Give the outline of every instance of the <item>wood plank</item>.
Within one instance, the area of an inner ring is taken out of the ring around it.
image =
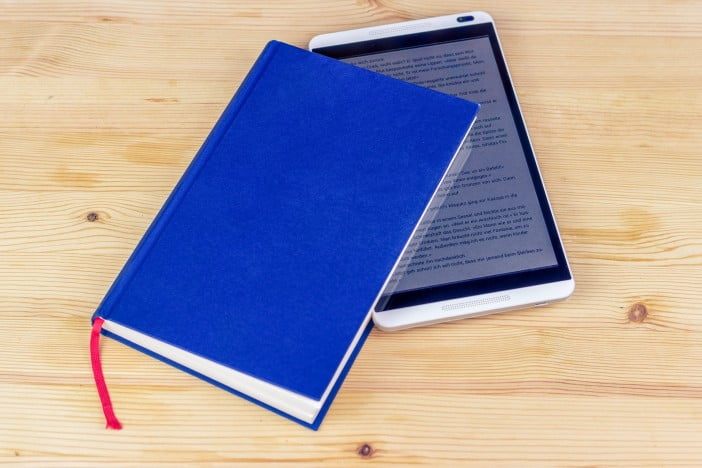
[[[60,2],[33,0],[3,2],[0,10],[0,302],[0,463],[34,466],[169,466],[186,463],[214,466],[277,464],[347,466],[368,462],[382,465],[509,466],[700,466],[702,462],[702,294],[702,135],[698,123],[702,110],[702,7],[697,1],[613,3],[606,1],[521,2],[510,0],[472,3],[444,0],[303,1],[237,2],[68,0]],[[495,18],[578,285],[573,298],[561,304],[394,333],[373,332],[319,432],[310,431],[108,339],[102,345],[105,372],[124,431],[105,431],[87,354],[88,319],[264,45],[273,37],[304,47],[314,34],[457,12],[468,8],[487,10]]]

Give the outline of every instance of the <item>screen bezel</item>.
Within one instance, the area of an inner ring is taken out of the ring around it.
[[[529,270],[523,270],[487,277],[475,278],[467,281],[396,293],[389,295],[381,295],[375,306],[375,313],[431,304],[438,302],[571,280],[572,276],[565,255],[531,143],[493,23],[485,22],[413,33],[311,48],[313,52],[338,59],[369,55],[401,49],[433,45],[488,36],[524,154],[531,178],[547,228],[557,262],[556,266]]]

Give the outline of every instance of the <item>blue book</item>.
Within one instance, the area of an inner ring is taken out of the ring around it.
[[[371,307],[474,120],[479,105],[321,56],[274,40],[267,45],[94,314],[104,334],[316,430],[369,331]]]

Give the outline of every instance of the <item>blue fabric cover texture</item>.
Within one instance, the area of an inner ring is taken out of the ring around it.
[[[319,401],[353,339],[366,320],[374,300],[477,113],[478,105],[337,61],[274,40],[267,45],[94,314],[123,325],[216,362]]]

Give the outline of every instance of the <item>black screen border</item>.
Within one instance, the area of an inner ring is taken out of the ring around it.
[[[441,285],[382,296],[376,306],[376,312],[421,305],[437,302],[568,280],[572,279],[543,183],[516,96],[499,43],[493,23],[477,24],[344,44],[316,48],[311,51],[336,59],[342,59],[391,51],[487,36],[489,39],[525,156],[531,177],[557,261],[557,265],[533,270],[522,270],[489,277],[483,277],[462,282]]]

